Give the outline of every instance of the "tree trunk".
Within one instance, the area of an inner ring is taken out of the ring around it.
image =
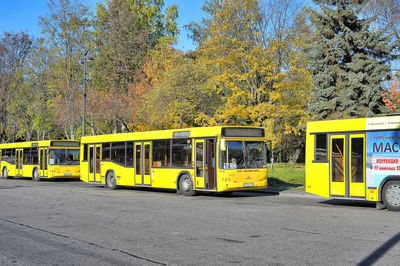
[[[271,153],[271,169],[275,168],[274,167],[274,151],[272,148]]]
[[[300,155],[301,151],[301,150],[302,149],[298,148],[290,155],[289,160],[289,164],[295,164],[297,161]]]
[[[113,134],[116,134],[117,132],[117,120],[115,119],[113,120],[114,124]]]

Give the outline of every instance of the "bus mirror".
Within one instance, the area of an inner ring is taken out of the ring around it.
[[[221,151],[226,151],[226,144],[225,139],[221,139],[221,143],[220,141],[221,145]]]

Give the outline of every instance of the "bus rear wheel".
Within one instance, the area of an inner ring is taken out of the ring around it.
[[[7,167],[4,167],[3,170],[2,175],[4,179],[9,179]]]
[[[42,180],[40,178],[39,172],[37,168],[35,168],[33,174],[33,180],[38,182],[38,181]]]
[[[390,181],[384,186],[383,191],[383,201],[388,210],[393,211],[400,211],[400,181],[394,180],[396,181]]]
[[[186,174],[183,174],[179,180],[179,188],[183,195],[188,196],[193,196],[197,193],[194,190],[193,184],[192,180],[190,176]]]
[[[107,189],[114,190],[117,186],[116,178],[114,173],[113,172],[109,172],[108,174],[107,172],[106,178],[106,182],[105,186]]]

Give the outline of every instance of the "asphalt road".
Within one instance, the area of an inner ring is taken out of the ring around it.
[[[293,193],[278,195],[267,193],[235,193],[230,196],[207,194],[192,197],[178,196],[174,192],[137,189],[121,189],[109,191],[100,186],[89,185],[78,181],[44,181],[37,183],[30,180],[0,180],[0,265],[307,265],[400,265],[400,213],[376,209],[372,203],[330,200]]]

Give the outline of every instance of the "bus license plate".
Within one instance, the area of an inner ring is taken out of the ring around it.
[[[65,173],[64,176],[71,176],[71,173]]]
[[[244,187],[253,187],[254,185],[254,183],[244,183]]]

